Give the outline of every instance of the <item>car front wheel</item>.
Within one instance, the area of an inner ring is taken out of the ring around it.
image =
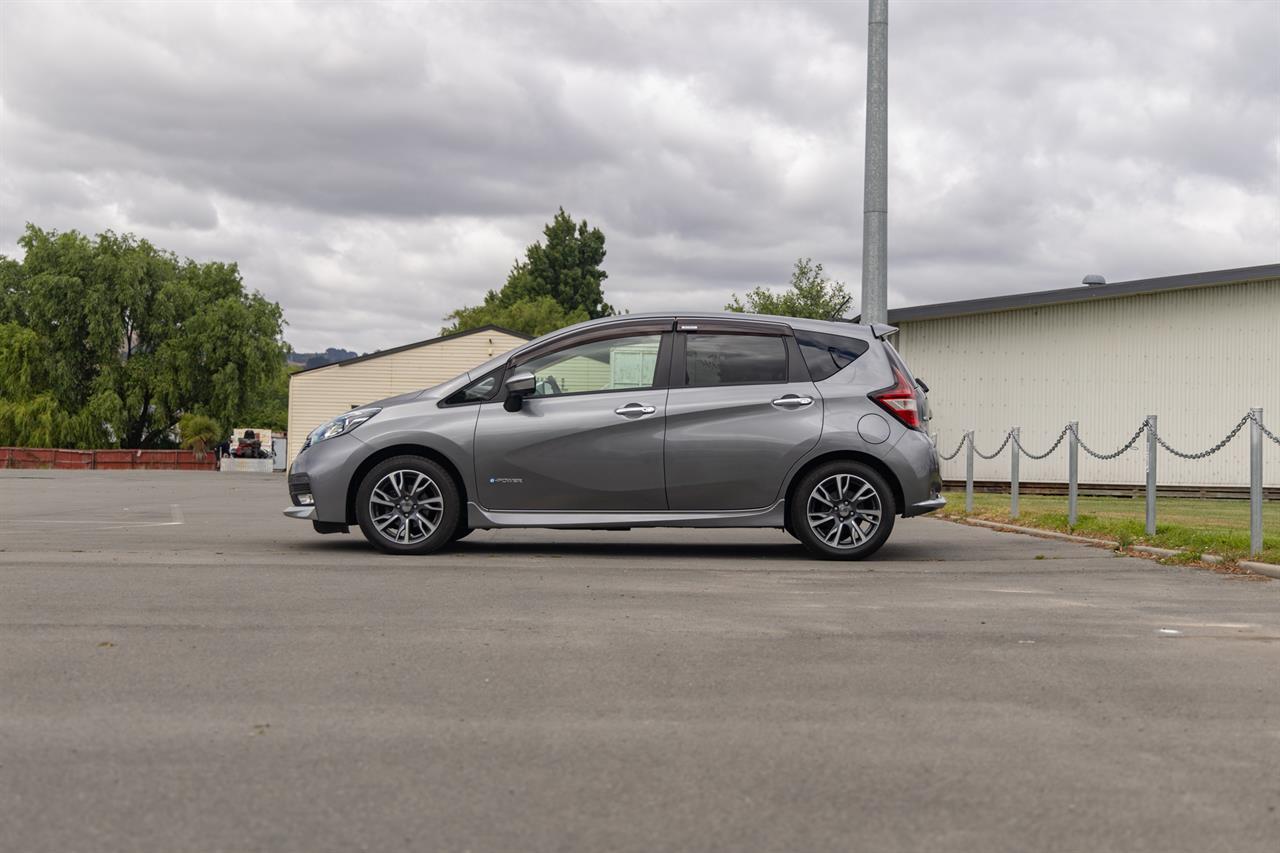
[[[895,520],[896,506],[893,494],[883,477],[869,466],[854,461],[837,461],[822,465],[805,475],[797,486],[788,510],[791,530],[810,552],[824,559],[858,560],[874,554],[889,537]]]
[[[365,475],[357,491],[356,504],[357,519],[366,538],[378,549],[391,554],[426,554],[435,552],[452,541],[460,519],[460,497],[453,479],[440,465],[429,459],[413,456],[399,456],[379,463]]]

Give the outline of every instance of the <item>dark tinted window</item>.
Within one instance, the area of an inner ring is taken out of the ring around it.
[[[450,395],[444,402],[447,405],[486,401],[492,398],[497,388],[500,371],[495,371],[473,382]]]
[[[786,381],[787,369],[785,343],[782,337],[739,334],[688,334],[686,345],[686,383],[691,386],[773,383]]]
[[[851,363],[868,350],[868,344],[864,341],[853,338],[796,330],[795,336],[813,381],[819,381],[828,378]]]

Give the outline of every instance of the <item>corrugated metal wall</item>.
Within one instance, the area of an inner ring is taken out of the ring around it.
[[[1020,426],[1023,445],[1035,453],[1046,450],[1068,420],[1079,420],[1082,439],[1099,452],[1112,452],[1133,434],[1147,414],[1159,415],[1159,434],[1178,450],[1198,452],[1219,441],[1250,407],[1261,406],[1269,429],[1280,433],[1280,279],[903,323],[896,344],[915,374],[927,381],[940,453],[951,453],[966,429],[974,428],[977,448],[992,453],[1009,427]],[[1158,459],[1159,482],[1170,485],[1245,485],[1248,481],[1248,425],[1226,449],[1203,461],[1183,461],[1161,450]],[[1134,484],[1145,482],[1143,438],[1137,447],[1115,461],[1099,462],[1080,452],[1080,482]],[[1026,481],[1065,481],[1067,477],[1066,444],[1045,461],[1021,460],[1020,477]],[[1009,456],[1007,451],[994,461],[975,460],[976,479],[1009,479]],[[1280,486],[1280,447],[1264,439],[1264,479],[1267,486]],[[964,452],[942,467],[946,479],[964,478]]]
[[[363,403],[432,386],[458,375],[525,342],[522,338],[495,331],[479,331],[442,339],[409,349],[371,358],[346,365],[337,364],[296,374],[290,379],[289,400],[288,460],[290,466],[309,432],[331,418]]]

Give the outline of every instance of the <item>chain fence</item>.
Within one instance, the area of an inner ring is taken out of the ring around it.
[[[988,455],[977,448],[972,430],[966,431],[953,452],[939,457],[947,461],[954,459],[967,447],[966,464],[966,512],[973,512],[973,477],[974,455],[988,461],[996,458],[1012,444],[1010,472],[1011,517],[1018,518],[1019,472],[1019,456],[1040,461],[1050,456],[1069,438],[1068,516],[1069,526],[1075,527],[1077,519],[1078,475],[1077,450],[1082,450],[1089,456],[1102,461],[1113,460],[1134,448],[1143,434],[1147,436],[1146,461],[1146,533],[1153,536],[1156,531],[1156,505],[1157,446],[1180,459],[1199,460],[1213,456],[1231,443],[1247,424],[1251,424],[1250,483],[1250,557],[1262,551],[1262,442],[1264,438],[1280,445],[1280,438],[1263,423],[1262,409],[1256,407],[1243,415],[1225,437],[1207,449],[1199,452],[1184,452],[1173,447],[1160,436],[1155,415],[1149,415],[1127,441],[1115,451],[1105,453],[1094,450],[1081,438],[1078,423],[1070,422],[1064,426],[1048,450],[1038,454],[1027,450],[1021,441],[1020,428],[1014,427],[1006,431],[998,448]]]

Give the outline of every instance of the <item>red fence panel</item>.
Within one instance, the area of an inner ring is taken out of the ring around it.
[[[98,469],[113,470],[130,470],[133,466],[133,457],[134,451],[125,449],[120,450],[112,449],[94,451],[94,467]]]
[[[206,452],[202,461],[198,461],[193,450],[147,450],[113,449],[86,450],[2,447],[0,451],[0,468],[51,468],[73,470],[99,469],[104,470],[216,470],[217,465],[214,453]]]
[[[69,469],[74,470],[93,468],[94,456],[93,451],[85,451],[61,449],[55,449],[54,454],[54,467],[58,469]]]

